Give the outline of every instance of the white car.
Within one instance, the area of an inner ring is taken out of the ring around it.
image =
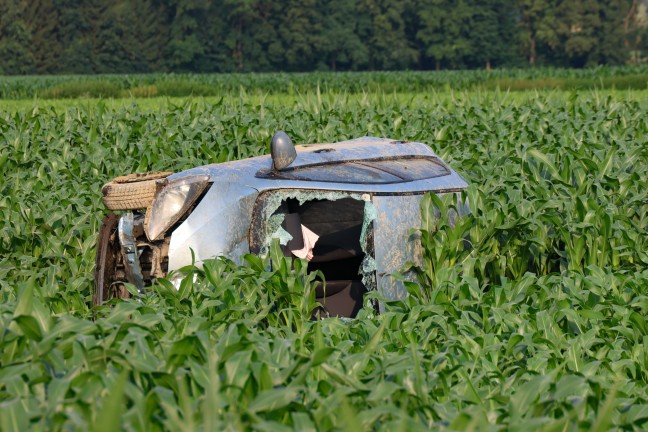
[[[110,210],[120,210],[121,214],[107,214],[99,234],[95,278],[94,304],[99,304],[111,298],[129,296],[123,282],[129,282],[144,291],[154,280],[184,266],[219,256],[225,256],[239,262],[242,255],[248,253],[265,254],[273,238],[278,238],[286,255],[308,259],[308,270],[321,270],[326,280],[326,295],[318,288],[317,299],[331,316],[353,317],[362,306],[364,292],[376,289],[387,299],[402,298],[406,293],[401,283],[389,276],[409,262],[420,262],[422,246],[411,230],[420,226],[420,201],[425,192],[440,194],[459,193],[468,186],[463,178],[450,168],[426,144],[381,138],[366,137],[330,144],[293,145],[289,137],[280,131],[273,137],[270,155],[199,167],[176,173],[152,173],[118,178],[103,187],[104,203]]]

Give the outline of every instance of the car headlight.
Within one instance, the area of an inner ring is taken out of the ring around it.
[[[145,226],[147,236],[151,242],[161,239],[167,230],[175,224],[190,208],[206,189],[209,184],[209,175],[197,175],[193,176],[183,177],[176,180],[172,180],[157,194],[147,215],[147,222]]]

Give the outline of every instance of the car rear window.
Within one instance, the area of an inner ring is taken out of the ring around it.
[[[435,158],[427,157],[403,157],[399,158],[388,158],[333,162],[290,168],[280,171],[264,170],[257,173],[257,177],[265,178],[295,180],[343,183],[380,184],[405,182],[432,178],[450,174],[449,169]]]

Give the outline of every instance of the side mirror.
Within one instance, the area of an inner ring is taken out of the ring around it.
[[[273,163],[273,169],[280,171],[288,167],[295,159],[297,155],[295,148],[289,136],[284,131],[277,131],[274,135],[271,142],[271,155]]]

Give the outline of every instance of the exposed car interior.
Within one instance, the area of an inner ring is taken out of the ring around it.
[[[363,295],[367,290],[363,283],[359,270],[365,254],[361,247],[360,240],[364,214],[364,202],[353,198],[345,198],[333,201],[316,199],[300,204],[298,200],[290,198],[282,202],[277,212],[285,214],[283,228],[290,233],[293,238],[283,249],[285,256],[295,256],[291,251],[303,248],[305,241],[302,230],[302,225],[319,236],[312,250],[312,257],[309,262],[308,271],[320,270],[324,275],[326,284],[319,284],[316,289],[316,298],[328,316],[355,317],[363,304]]]

